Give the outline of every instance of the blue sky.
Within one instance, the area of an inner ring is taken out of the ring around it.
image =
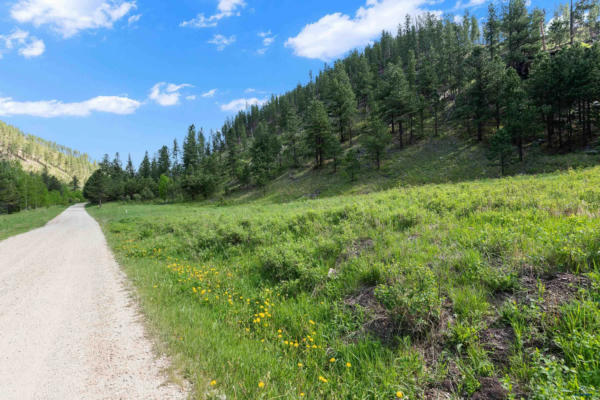
[[[2,0],[0,7],[0,118],[28,132],[87,153],[95,159],[119,151],[124,158],[129,152],[137,164],[146,150],[155,151],[163,144],[170,144],[175,137],[181,140],[191,122],[208,131],[219,129],[225,119],[250,103],[260,103],[273,93],[278,94],[307,81],[310,69],[316,72],[327,62],[378,37],[382,29],[394,30],[406,15],[432,11],[462,15],[466,7],[478,16],[485,15],[487,1],[481,0],[302,0]],[[551,15],[557,2],[534,1],[533,5],[545,7]]]

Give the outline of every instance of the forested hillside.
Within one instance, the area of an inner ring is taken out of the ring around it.
[[[60,181],[57,177],[50,175],[46,169],[40,174],[32,172],[25,172],[17,161],[6,161],[0,160],[0,215],[13,213],[24,210],[27,210],[54,205],[67,205],[83,201],[80,182],[75,176],[70,184],[66,184]]]
[[[263,107],[253,106],[227,121],[220,131],[207,135],[191,126],[180,150],[176,140],[171,147],[164,146],[151,159],[147,154],[137,171],[130,162],[124,172],[117,157],[112,163],[106,158],[88,193],[92,199],[152,198],[156,196],[193,199],[222,191],[229,193],[241,188],[265,186],[289,170],[291,177],[298,168],[324,169],[351,180],[368,171],[380,170],[383,161],[403,154],[404,149],[426,142],[443,146],[442,137],[452,136],[466,143],[480,143],[478,157],[485,156],[499,173],[529,172],[527,161],[533,148],[536,156],[578,152],[596,156],[600,109],[600,46],[596,41],[600,32],[598,0],[580,1],[571,7],[560,5],[550,23],[546,22],[547,11],[539,9],[528,10],[525,0],[511,0],[500,5],[491,4],[483,24],[467,12],[462,18],[444,17],[429,14],[400,21],[397,33],[383,32],[379,41],[324,68],[315,78],[280,96],[274,96]]]
[[[79,182],[84,182],[96,168],[95,162],[91,160],[87,154],[66,147],[23,132],[17,128],[0,121],[0,159],[19,161],[24,170],[41,173],[45,170],[65,183],[70,183],[75,175]]]

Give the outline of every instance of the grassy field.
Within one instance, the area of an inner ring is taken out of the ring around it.
[[[30,210],[8,215],[0,215],[0,240],[3,240],[11,236],[26,232],[44,225],[49,221],[65,210],[66,207],[62,206],[52,206],[45,208],[39,208],[34,210]]]
[[[386,399],[509,398],[556,399],[600,398],[600,167],[552,174],[393,189],[368,195],[353,194],[276,204],[264,200],[234,205],[146,205],[114,204],[88,209],[99,220],[113,249],[138,291],[145,313],[184,376],[194,384],[196,398],[261,399]]]
[[[265,203],[277,203],[310,198],[318,198],[352,194],[361,194],[401,187],[407,187],[435,183],[453,183],[490,178],[499,178],[501,169],[486,157],[486,145],[475,141],[462,139],[454,134],[445,137],[424,139],[401,150],[395,144],[384,154],[380,171],[375,170],[368,160],[363,159],[361,168],[353,182],[343,172],[343,165],[335,175],[331,166],[318,170],[313,169],[312,164],[284,174],[262,189],[253,188],[235,191],[224,198],[228,204],[241,204],[249,201]],[[598,165],[600,156],[582,151],[562,155],[549,154],[538,145],[534,144],[526,147],[524,163],[514,159],[507,168],[507,175],[532,174],[548,173]],[[600,143],[594,147],[600,152]]]

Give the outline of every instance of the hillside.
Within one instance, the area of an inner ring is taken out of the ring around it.
[[[77,176],[80,183],[84,182],[97,167],[95,162],[92,162],[87,154],[66,147],[23,132],[17,128],[0,121],[0,159],[19,161],[24,170],[41,173],[46,167],[49,174],[66,183],[71,182],[73,176]]]
[[[247,202],[278,203],[304,199],[324,198],[340,195],[372,193],[392,188],[417,186],[427,184],[455,183],[490,178],[497,178],[501,176],[500,165],[486,157],[486,145],[457,134],[449,134],[438,138],[428,138],[418,141],[414,145],[400,149],[397,144],[389,146],[381,158],[381,168],[376,171],[368,160],[362,160],[353,178],[342,170],[335,173],[330,165],[323,169],[317,169],[310,163],[283,173],[263,187],[233,185],[220,200],[226,203],[237,204]],[[596,144],[589,150],[582,150],[565,154],[550,154],[541,146],[536,143],[526,146],[524,163],[515,158],[511,160],[505,171],[506,175],[529,175],[595,166],[600,163],[600,146]],[[357,145],[348,149],[357,149]]]
[[[152,205],[113,203],[88,209],[101,223],[110,243],[138,291],[146,314],[186,378],[194,384],[197,399],[299,398],[320,399],[496,399],[525,398],[541,400],[571,399],[580,394],[592,399],[600,395],[600,287],[599,264],[600,166],[557,173],[471,181],[455,178],[454,168],[446,169],[448,179],[462,182],[398,188],[371,194],[340,194],[358,186],[339,187],[326,199],[303,199],[279,204],[246,198],[236,205],[192,204]],[[266,187],[268,199],[294,198],[304,190],[282,182],[280,188]],[[440,178],[446,175],[430,156],[430,173]],[[455,154],[474,160],[470,147],[457,146]],[[456,175],[480,175],[487,165],[479,167]]]

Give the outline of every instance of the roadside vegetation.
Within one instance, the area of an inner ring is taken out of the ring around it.
[[[34,210],[29,210],[18,213],[7,215],[0,215],[0,240],[3,240],[11,236],[26,232],[44,225],[62,212],[67,207],[60,205],[38,208]]]
[[[194,384],[197,399],[226,398],[392,399],[396,398],[553,399],[596,398],[600,395],[600,167],[558,173],[392,189],[368,195],[347,194],[321,199],[274,203],[238,199],[238,204],[217,203],[149,205],[114,203],[88,209],[102,224],[108,240],[139,294],[144,311],[185,377]]]

